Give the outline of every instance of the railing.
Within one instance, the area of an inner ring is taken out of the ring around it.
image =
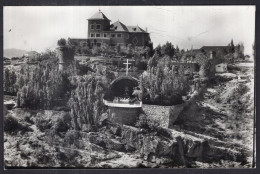
[[[140,101],[137,103],[133,103],[127,102],[129,103],[125,102],[118,102],[108,101],[103,99],[103,103],[107,106],[114,107],[133,108],[138,108],[142,107],[142,102]]]

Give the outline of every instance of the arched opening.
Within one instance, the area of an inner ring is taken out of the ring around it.
[[[131,98],[134,96],[132,94],[135,86],[136,88],[138,85],[138,80],[132,77],[128,76],[123,76],[125,77],[120,77],[114,80],[111,84],[111,90],[112,96],[116,97],[120,97]]]
[[[138,80],[135,78],[128,76],[124,76],[120,77],[111,82],[111,84],[109,92],[108,92],[109,94],[104,97],[107,100],[111,101],[116,97],[122,98],[126,98],[131,99],[135,97],[131,94],[133,94],[134,88],[138,86]]]

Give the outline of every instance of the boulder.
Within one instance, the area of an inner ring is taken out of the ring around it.
[[[136,149],[140,149],[140,144],[141,146],[140,141],[140,134],[141,130],[135,127],[123,125],[122,127],[122,131],[121,136],[122,143],[124,143],[131,147],[134,147]],[[141,136],[143,136],[142,134]]]
[[[120,126],[118,125],[114,125],[113,127],[112,125],[110,129],[113,134],[117,136],[121,136],[122,130]]]
[[[127,152],[125,145],[126,144],[121,143],[118,141],[114,139],[108,139],[107,142],[106,147],[107,145],[107,148],[118,151],[123,152]]]
[[[89,139],[90,143],[91,143],[95,144],[104,148],[106,148],[106,138],[102,136],[102,134],[94,132],[91,132],[89,135]]]
[[[191,141],[185,146],[187,147],[186,156],[189,157],[194,158],[203,159],[205,152],[207,151],[208,145],[207,141]]]

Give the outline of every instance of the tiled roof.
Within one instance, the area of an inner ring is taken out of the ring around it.
[[[131,32],[142,32],[146,33],[147,32],[138,26],[127,26],[128,31]]]
[[[115,31],[124,31],[128,32],[128,30],[126,26],[122,23],[118,21],[110,25],[110,30]]]
[[[113,31],[118,31],[133,32],[146,33],[146,31],[145,31],[141,28],[138,26],[127,26],[122,23],[118,21],[116,22],[112,24],[111,23],[110,30]]]
[[[100,11],[96,13],[90,18],[87,20],[110,20]]]

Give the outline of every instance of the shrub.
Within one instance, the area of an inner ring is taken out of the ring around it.
[[[27,65],[22,67],[18,75],[17,86],[18,84],[17,103],[18,107],[21,107],[33,109],[51,109],[55,107],[60,102],[56,102],[58,98],[63,98],[64,100],[68,99],[69,94],[72,87],[68,79],[69,75],[73,74],[74,69],[72,64],[65,72],[59,72],[57,64],[45,61],[39,63],[36,67],[32,67]],[[53,56],[49,54],[50,58]]]
[[[83,124],[88,124],[93,127],[97,126],[100,117],[102,113],[106,112],[106,108],[103,102],[103,98],[105,93],[109,88],[109,84],[110,80],[105,76],[99,77],[95,74],[89,76],[85,76],[78,81],[75,83],[77,83],[77,87],[76,89],[72,91],[70,100],[69,101],[69,105],[71,109],[72,125],[73,128],[77,130],[81,130]]]
[[[75,165],[76,161],[75,163],[75,158],[80,155],[75,146],[73,144],[70,149],[65,149],[65,154],[67,158],[67,160],[71,163],[72,161]]]
[[[37,113],[36,120],[36,125],[41,132],[42,130],[42,132],[46,130],[46,129],[50,129],[52,126],[51,122],[48,120],[47,120],[38,114]]]
[[[16,95],[18,89],[17,88],[16,82],[17,78],[17,76],[14,70],[10,70],[7,68],[4,69],[3,82],[4,92],[10,95]]]
[[[66,132],[71,126],[71,119],[70,115],[66,113],[66,114],[62,116],[64,117],[59,117],[56,122],[54,126],[54,130],[57,132]]]
[[[66,46],[66,39],[62,38],[59,40],[58,39],[57,45],[63,47],[61,46]]]
[[[169,57],[164,57],[159,60],[156,60],[159,58],[155,56],[148,61],[148,66],[147,71],[143,73],[140,77],[140,86],[142,90],[143,94],[143,99],[144,103],[155,104],[166,105],[170,105],[182,102],[182,100],[180,100],[182,95],[185,95],[189,92],[190,88],[190,82],[186,76],[182,73],[177,73],[177,74],[172,70],[171,63]]]
[[[78,143],[79,138],[80,140],[80,133],[77,131],[69,130],[71,131],[68,131],[65,135],[64,139],[64,143],[63,146],[68,147],[70,147],[72,145],[77,145]]]
[[[10,134],[14,134],[18,132],[19,131],[21,131],[22,134],[29,131],[33,131],[32,128],[28,127],[28,125],[24,125],[18,122],[18,120],[14,117],[10,115],[6,115],[4,118],[4,131]]]
[[[4,131],[8,133],[13,134],[18,132],[22,126],[15,117],[12,116],[8,114],[8,116],[7,114],[4,118]]]
[[[156,131],[159,125],[159,122],[158,121],[147,118],[147,116],[146,115],[142,113],[142,114],[139,115],[139,118],[137,122],[136,121],[136,125],[137,127],[147,129],[151,131]]]

